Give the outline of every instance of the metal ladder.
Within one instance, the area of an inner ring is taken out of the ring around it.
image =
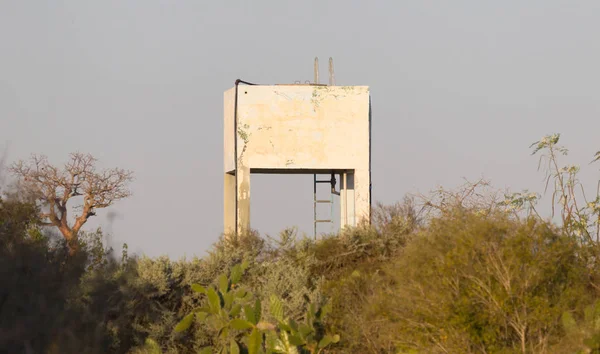
[[[317,225],[320,223],[330,223],[331,231],[332,233],[334,228],[333,211],[333,195],[340,195],[340,192],[336,192],[335,187],[336,183],[334,171],[332,171],[330,180],[317,180],[317,174],[314,174],[314,237],[316,240],[317,234]],[[331,193],[329,199],[319,199],[317,196],[317,183],[327,183],[331,184]],[[330,215],[329,219],[318,219],[317,212],[317,204],[330,204]],[[333,60],[330,56],[329,61],[329,86],[334,86],[335,84]],[[319,84],[319,72],[318,57],[315,57],[314,64],[314,84]]]
[[[341,194],[335,190],[336,181],[334,173],[331,173],[331,180],[320,180],[317,178],[317,174],[314,174],[314,236],[315,240],[317,236],[317,225],[320,223],[330,223],[331,232],[333,232],[334,223],[333,216],[333,202],[334,204],[333,196]],[[331,185],[330,195],[330,199],[319,199],[317,195],[317,185],[320,183],[327,183]],[[329,219],[319,219],[317,213],[317,206],[320,204],[330,204],[330,215]]]

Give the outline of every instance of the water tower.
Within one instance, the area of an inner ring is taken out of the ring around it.
[[[355,226],[362,221],[370,222],[371,196],[371,124],[370,95],[368,86],[336,86],[333,77],[333,65],[330,57],[329,70],[329,84],[320,84],[318,77],[318,59],[315,59],[315,82],[271,85],[254,84],[238,80],[232,88],[224,92],[224,231],[242,233],[250,228],[251,174],[312,174],[314,178],[314,224],[315,238],[318,223],[333,223],[333,216],[326,218],[317,218],[317,206],[324,203],[333,205],[333,195],[339,195],[340,227]],[[330,184],[327,197],[317,195],[318,183]]]

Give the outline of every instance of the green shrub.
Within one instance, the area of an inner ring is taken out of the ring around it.
[[[550,225],[536,220],[514,221],[502,214],[485,216],[465,212],[457,212],[431,221],[430,225],[411,240],[395,260],[375,273],[363,275],[357,271],[328,288],[334,297],[333,317],[342,337],[356,340],[340,344],[361,352],[382,352],[414,349],[423,352],[543,352],[559,342],[564,333],[560,322],[564,311],[581,309],[598,295],[589,285],[590,270],[581,256],[585,247]]]
[[[206,353],[235,353],[246,352],[250,354],[267,353],[318,353],[330,344],[339,341],[339,336],[327,334],[322,322],[330,309],[329,305],[317,306],[313,303],[309,304],[304,323],[298,323],[292,319],[284,318],[284,311],[282,301],[275,295],[270,295],[270,315],[273,321],[263,319],[262,301],[240,284],[241,277],[248,266],[247,262],[233,266],[229,275],[221,274],[218,281],[218,286],[210,286],[206,288],[198,284],[193,284],[192,288],[195,292],[207,295],[202,306],[197,307],[184,317],[174,329],[178,332],[185,331],[191,327],[195,319],[203,323],[212,333],[213,340],[209,345],[202,348],[199,352]]]

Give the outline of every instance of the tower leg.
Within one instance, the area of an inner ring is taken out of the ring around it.
[[[347,226],[355,226],[355,196],[354,173],[353,171],[347,171],[342,174],[341,180],[340,201],[340,230]]]
[[[237,182],[237,229],[238,235],[242,235],[250,230],[250,169],[241,165],[238,165],[238,169],[236,174]]]
[[[224,174],[224,231],[226,236],[230,235],[235,233],[236,215],[236,176],[231,174]]]
[[[240,168],[236,174],[224,174],[224,230],[226,236],[234,234],[242,235],[250,230],[250,176],[249,169],[245,168]],[[237,180],[237,189],[236,187]]]
[[[353,170],[342,173],[341,182],[340,205],[340,228],[357,226],[363,222],[369,223],[370,219],[370,201],[369,174],[368,170]]]
[[[353,179],[355,193],[354,196],[354,200],[355,226],[363,222],[369,224],[371,216],[370,193],[370,175],[368,169],[358,169],[354,171],[354,181]]]

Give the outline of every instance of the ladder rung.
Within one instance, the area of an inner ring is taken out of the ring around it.
[[[315,220],[315,224],[316,223],[322,222],[320,223],[327,222],[332,222],[332,220]]]
[[[331,203],[331,200],[317,200],[314,202],[319,203]]]
[[[315,183],[331,183],[331,180],[316,180]]]

